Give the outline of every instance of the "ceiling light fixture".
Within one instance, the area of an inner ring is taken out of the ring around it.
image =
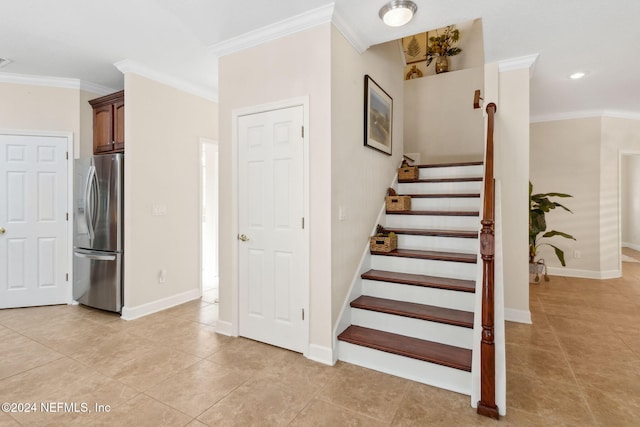
[[[570,75],[569,78],[575,80],[583,78],[585,75],[585,73],[583,72],[577,72]]]
[[[1,68],[5,66],[12,62],[11,60],[4,58],[0,58],[0,68]]]
[[[398,27],[407,24],[413,17],[417,10],[417,6],[413,1],[407,0],[395,0],[389,2],[380,9],[379,15],[385,24],[392,27]]]

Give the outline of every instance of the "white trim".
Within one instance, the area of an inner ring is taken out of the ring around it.
[[[2,72],[0,75],[0,83],[20,84],[29,85],[51,87],[85,90],[100,95],[106,95],[117,91],[117,90],[104,86],[89,82],[85,82],[78,79],[47,76],[29,75]]]
[[[606,110],[587,110],[583,111],[579,111],[556,113],[545,115],[532,116],[530,119],[530,123],[535,123],[578,119],[589,118],[615,118],[631,120],[640,120],[640,113],[624,111]]]
[[[627,248],[634,249],[632,250],[640,251],[640,244],[638,244],[627,242],[622,242],[621,246]]]
[[[306,356],[309,359],[321,363],[332,366],[335,364],[334,356],[332,348],[318,345],[314,344],[310,344],[308,352]]]
[[[74,202],[73,182],[74,180],[74,151],[73,132],[50,131],[34,130],[0,129],[0,134],[5,135],[32,136],[57,137],[67,139],[66,148],[68,153],[67,164],[67,211],[69,215],[69,220],[67,221],[67,246],[66,250],[67,258],[67,271],[69,279],[67,283],[68,300],[67,304],[73,304],[73,224]]]
[[[534,54],[518,57],[498,61],[499,71],[500,73],[505,72],[523,69],[529,69],[529,77],[532,78],[534,73],[535,65],[540,54]]]
[[[531,313],[529,310],[521,310],[508,308],[504,307],[504,320],[514,322],[528,324],[532,324]]]
[[[361,38],[357,32],[352,29],[347,20],[343,18],[342,14],[341,14],[337,8],[334,12],[333,20],[333,24],[336,28],[354,48],[360,55],[367,50],[370,46],[370,44],[366,42]],[[404,51],[402,55],[403,60],[405,59]]]
[[[268,42],[326,23],[331,22],[334,8],[334,3],[331,3],[317,8],[249,32],[241,35],[215,44],[208,47],[208,52],[215,57],[220,57]]]
[[[237,328],[234,328],[233,323],[229,322],[218,320],[216,324],[216,327],[215,332],[219,334],[232,337],[238,337]]]
[[[580,278],[595,279],[601,280],[618,278],[622,277],[622,272],[619,270],[599,271],[576,269],[572,269],[561,267],[547,267],[548,274],[553,276],[570,277]]]
[[[311,128],[310,129],[309,96],[302,96],[253,106],[240,108],[232,110],[232,180],[231,184],[233,197],[231,201],[233,235],[239,235],[239,203],[238,190],[239,156],[238,147],[239,143],[238,120],[242,116],[267,112],[282,109],[301,106],[303,110],[303,125],[305,130],[303,140],[303,163],[304,172],[303,197],[305,225],[304,230],[304,248],[302,274],[306,279],[306,287],[303,294],[304,310],[308,313],[307,320],[306,336],[304,342],[309,344],[311,320],[314,316],[310,309],[311,280],[310,273],[310,230],[312,222],[310,206],[310,161],[309,152]],[[239,308],[239,247],[237,239],[233,239],[233,245],[230,249],[235,255],[233,260],[231,284],[232,288],[231,297],[232,317],[229,329],[231,336],[239,336],[239,319],[240,315]],[[303,354],[308,357],[311,350],[310,345]]]
[[[124,320],[132,320],[151,314],[197,299],[202,296],[200,289],[193,289],[188,291],[177,294],[157,300],[137,306],[131,307],[126,306],[122,308],[121,318]]]
[[[185,92],[214,102],[218,102],[218,94],[217,90],[209,89],[195,85],[151,68],[147,66],[132,60],[127,59],[114,63],[115,67],[124,74],[129,73],[133,73]]]

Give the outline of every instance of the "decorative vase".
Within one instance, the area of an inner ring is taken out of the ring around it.
[[[436,74],[438,74],[449,71],[449,61],[447,56],[438,56],[436,59],[435,68]]]

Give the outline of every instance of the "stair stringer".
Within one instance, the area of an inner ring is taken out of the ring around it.
[[[504,309],[504,289],[502,227],[501,202],[501,190],[500,181],[495,179],[495,216],[494,231],[495,235],[494,296],[494,336],[496,387],[496,404],[501,416],[506,415],[506,357],[505,342],[506,344]],[[476,408],[480,397],[480,346],[482,335],[482,285],[483,263],[479,254],[476,282],[473,341],[472,366],[471,376],[472,380],[471,399],[471,406]],[[482,191],[481,200],[485,197]],[[481,218],[483,213],[481,210]]]
[[[351,311],[350,302],[363,295],[363,288],[361,275],[371,269],[372,261],[372,256],[370,250],[370,243],[367,239],[358,268],[355,273],[348,293],[342,306],[338,320],[333,331],[333,364],[335,364],[339,358],[339,347],[338,336],[352,324],[351,319]],[[386,202],[383,201],[380,211],[371,231],[370,236],[375,236],[378,224],[386,224]],[[393,188],[397,190],[398,184],[398,179],[396,173],[389,188]]]

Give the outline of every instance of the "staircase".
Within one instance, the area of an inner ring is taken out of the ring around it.
[[[351,324],[338,336],[339,359],[351,363],[454,391],[470,395],[472,384],[471,375],[476,279],[478,272],[479,232],[483,166],[481,162],[420,166],[418,180],[398,182],[397,194],[412,196],[412,210],[404,212],[387,212],[384,224],[387,230],[395,232],[398,237],[398,249],[389,253],[371,252],[370,270],[361,275],[361,295],[349,303]]]

